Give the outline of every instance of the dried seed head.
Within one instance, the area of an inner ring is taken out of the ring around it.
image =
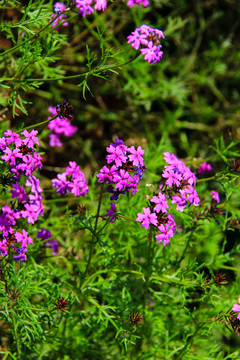
[[[62,298],[59,296],[58,300],[55,302],[52,303],[57,306],[56,307],[54,310],[62,311],[63,312],[67,310],[69,303],[69,301],[64,299],[65,298]]]
[[[142,314],[139,313],[139,312],[135,312],[131,314],[130,315],[130,323],[135,326],[138,327],[136,326],[141,325],[141,323],[143,320]]]
[[[73,114],[74,110],[73,105],[69,103],[65,100],[64,99],[63,103],[57,105],[56,108],[57,113],[60,118],[66,118],[70,120],[72,119]]]

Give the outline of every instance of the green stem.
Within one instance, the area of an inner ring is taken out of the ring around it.
[[[94,241],[96,237],[97,233],[97,228],[100,211],[102,199],[103,191],[104,184],[102,182],[101,187],[99,198],[97,211],[94,228],[92,232],[92,240],[91,242],[89,255],[87,264],[80,284],[80,289],[81,289],[89,269],[93,252]]]
[[[194,232],[195,230],[195,225],[191,232],[186,244],[182,254],[180,258],[177,263],[178,265],[179,266],[184,257],[185,254],[191,240]]]
[[[198,325],[198,326],[194,333],[192,334],[194,335],[189,336],[185,345],[176,358],[176,360],[178,360],[182,359],[182,358],[186,352],[189,346],[191,346],[193,342],[194,338],[198,332],[205,324],[205,322]]]
[[[1,53],[0,52],[0,57],[5,55],[11,52],[15,52],[18,48],[35,39],[36,40],[40,34],[54,22],[57,18],[65,13],[71,9],[69,8],[67,9],[66,9],[60,13],[55,15],[58,15],[53,19],[45,26],[35,34],[28,39],[12,48],[5,51]]]
[[[142,334],[145,334],[147,330],[146,317],[146,302],[147,294],[149,290],[149,281],[151,276],[152,270],[152,263],[153,259],[152,248],[152,227],[151,225],[150,230],[148,236],[148,240],[147,259],[146,269],[145,278],[145,282],[143,300],[143,306],[144,322],[143,327]],[[141,347],[142,347],[143,337],[141,337],[137,343],[137,352],[140,351]]]
[[[220,174],[217,174],[211,177],[202,179],[198,179],[197,182],[197,183],[206,181],[217,180],[222,178],[223,176],[228,174],[228,171],[225,172]]]
[[[53,120],[59,116],[57,115],[56,115],[51,118],[39,123],[23,128],[26,130],[32,129],[39,126],[43,125],[51,121],[52,120]],[[18,133],[22,131],[21,129],[20,131],[16,132]]]
[[[21,351],[20,344],[18,336],[17,328],[16,323],[15,315],[16,314],[12,313],[12,317],[13,329],[14,336],[16,344],[17,350],[17,358],[20,359],[21,359]]]
[[[133,58],[129,60],[122,63],[113,64],[109,65],[105,65],[99,68],[99,67],[87,72],[79,74],[69,76],[65,76],[53,78],[45,78],[47,79],[42,78],[28,79],[23,79],[5,78],[0,81],[2,82],[7,82],[5,81],[13,82],[11,81],[18,82],[23,82],[21,81],[28,82],[33,82],[37,81],[40,82],[53,81],[66,80],[84,77],[86,77],[110,70],[114,69],[115,68],[120,68],[132,62],[136,59],[138,58],[141,53],[139,53]]]

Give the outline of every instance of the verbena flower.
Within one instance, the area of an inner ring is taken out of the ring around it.
[[[202,176],[205,172],[209,172],[213,170],[212,166],[209,164],[206,163],[208,162],[203,162],[199,167],[198,171],[200,176]]]
[[[169,205],[169,201],[173,204],[177,204],[176,210],[183,212],[187,204],[188,205],[199,206],[200,200],[196,190],[192,187],[196,185],[196,177],[186,165],[173,154],[166,152],[164,153],[164,159],[169,164],[165,166],[162,175],[162,184],[160,184],[158,193],[154,192],[153,197],[149,199],[149,208],[143,208],[144,214],[138,212],[136,222],[142,222],[141,227],[142,226],[148,229],[151,224],[156,234],[155,236],[158,241],[163,243],[164,247],[170,242],[170,238],[175,235],[177,226],[174,220],[173,215],[168,213]]]
[[[212,194],[212,200],[214,200],[218,203],[220,203],[220,200],[219,193],[215,191],[211,191],[210,194],[211,196]]]
[[[141,226],[145,227],[147,230],[149,227],[150,223],[156,226],[158,225],[157,216],[155,212],[151,213],[151,212],[150,208],[147,208],[143,207],[144,214],[140,213],[137,214],[138,216],[136,220],[138,222],[142,222]]]
[[[100,11],[104,11],[106,9],[107,5],[107,0],[75,0],[76,7],[79,9],[79,15],[83,17],[84,17],[87,15],[89,15],[94,12],[94,9]],[[94,8],[93,7],[94,5]]]
[[[66,113],[61,105],[57,105],[57,108],[50,106],[48,109],[52,116],[54,116],[58,115],[55,119],[51,120],[48,124],[48,128],[51,130],[50,137],[49,145],[52,147],[56,147],[54,146],[60,147],[62,146],[61,137],[63,134],[67,137],[71,137],[75,134],[79,127],[71,125],[72,113]]]
[[[0,240],[0,255],[7,255],[10,248],[18,255],[13,254],[13,259],[23,261],[27,259],[26,253],[29,244],[32,244],[32,239],[26,230],[21,228],[25,222],[18,219],[25,219],[26,222],[34,224],[40,215],[43,216],[44,212],[42,201],[43,198],[41,194],[42,190],[39,185],[39,181],[33,173],[37,169],[41,169],[42,165],[41,158],[34,147],[39,144],[36,129],[29,132],[25,129],[20,135],[8,129],[0,140],[1,158],[5,163],[7,171],[11,174],[10,180],[5,190],[11,195],[10,205],[6,204],[1,208],[0,219],[0,230],[2,233],[2,240]],[[32,188],[28,189],[29,185]]]
[[[57,2],[54,5],[54,13],[50,15],[52,20],[56,18],[56,20],[52,23],[51,27],[56,28],[56,30],[59,30],[59,24],[61,23],[62,26],[68,26],[68,22],[64,21],[64,20],[67,16],[63,14],[59,16],[58,15],[66,9],[66,7],[63,3]]]
[[[111,210],[108,209],[106,214],[105,216],[110,218],[109,221],[110,222],[112,223],[116,221],[117,218],[116,213],[117,213],[116,209],[116,205],[113,203],[110,204]]]
[[[163,32],[158,29],[154,29],[144,24],[137,28],[127,37],[127,42],[131,44],[132,47],[136,50],[140,49],[142,55],[144,55],[144,59],[150,63],[156,63],[160,61],[164,52],[161,50],[162,46],[160,43],[160,38],[165,38]]]
[[[108,154],[106,158],[108,164],[112,164],[110,168],[104,166],[97,175],[98,181],[100,183],[105,183],[109,185],[107,191],[114,195],[110,196],[110,200],[117,200],[120,194],[124,195],[127,192],[131,191],[133,196],[138,190],[138,184],[142,177],[142,175],[146,168],[143,164],[144,160],[142,156],[145,151],[139,146],[136,150],[134,146],[128,147],[124,145],[123,141],[119,139],[115,139],[115,144],[111,143],[109,147],[106,148]]]
[[[238,300],[239,304],[236,304],[236,302],[233,306],[232,310],[235,311],[239,312],[237,316],[237,320],[238,318],[240,321],[240,304],[239,306],[240,302],[240,297]]]
[[[143,5],[145,7],[149,6],[149,0],[128,0],[127,2],[127,6],[132,7],[136,5]]]
[[[64,194],[70,192],[75,196],[84,196],[88,193],[89,189],[87,185],[86,180],[84,173],[80,170],[78,165],[74,161],[70,161],[68,167],[66,167],[66,171],[64,173],[60,174],[57,175],[57,178],[53,179],[52,180],[52,187],[56,188],[58,190],[55,190],[61,194]]]
[[[53,250],[52,255],[55,255],[59,252],[58,247],[58,243],[57,241],[52,239],[44,242],[43,245],[44,246],[50,245],[52,249]],[[50,231],[44,228],[42,228],[41,231],[38,231],[37,236],[37,238],[44,240],[46,240],[52,237],[52,235]]]

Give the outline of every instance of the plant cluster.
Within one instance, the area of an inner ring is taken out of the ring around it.
[[[239,287],[239,197],[240,145],[238,124],[232,121],[233,116],[239,117],[236,98],[240,97],[231,74],[226,69],[231,63],[234,71],[238,57],[236,53],[237,44],[232,34],[232,48],[226,39],[219,47],[213,30],[212,41],[205,41],[210,32],[208,25],[215,20],[220,28],[225,20],[220,10],[211,15],[211,2],[190,3],[151,0],[70,0],[46,3],[42,0],[38,2],[11,1],[0,5],[2,34],[0,39],[2,76],[0,82],[2,97],[0,152],[0,294],[1,332],[0,353],[3,360],[36,359],[161,359],[239,359],[240,308]],[[238,18],[231,8],[230,14],[238,27]],[[235,7],[226,1],[224,7]]]

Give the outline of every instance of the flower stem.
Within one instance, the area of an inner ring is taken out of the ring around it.
[[[20,344],[18,336],[17,326],[16,323],[15,315],[12,311],[12,315],[11,318],[12,316],[13,331],[16,344],[17,350],[17,358],[20,359],[21,359],[21,351]]]
[[[94,241],[97,236],[97,228],[100,211],[102,199],[103,191],[104,184],[102,182],[99,198],[97,211],[94,228],[92,232],[92,239],[90,247],[90,253],[89,251],[88,261],[83,275],[81,281],[80,285],[80,289],[81,289],[85,279],[88,272],[91,261],[92,256],[93,252],[93,248],[95,241]]]
[[[195,226],[194,226],[191,232],[186,244],[182,254],[180,258],[177,263],[178,267],[179,266],[184,257],[185,254],[191,240],[194,232],[195,230]]]
[[[57,115],[54,116],[42,122],[26,127],[23,128],[26,130],[32,129],[34,128],[45,124],[51,121],[52,120],[53,120],[59,116]],[[18,132],[20,132],[19,130]]]
[[[16,78],[5,78],[1,79],[1,82],[7,82],[5,81],[14,82],[23,82],[21,81],[28,82],[33,82],[37,81],[41,82],[52,81],[66,80],[84,77],[88,77],[88,76],[97,74],[105,71],[114,69],[115,68],[120,68],[132,62],[139,57],[142,53],[138,54],[133,58],[127,61],[120,63],[115,64],[105,65],[101,67],[98,67],[94,69],[84,73],[69,76],[65,76],[53,78],[45,78],[47,79],[41,78],[22,79]]]
[[[197,326],[197,327],[195,331],[192,335],[188,337],[185,345],[176,358],[176,360],[178,360],[182,359],[188,348],[188,347],[192,345],[194,338],[197,334],[200,329],[205,325],[205,322],[204,322]]]

